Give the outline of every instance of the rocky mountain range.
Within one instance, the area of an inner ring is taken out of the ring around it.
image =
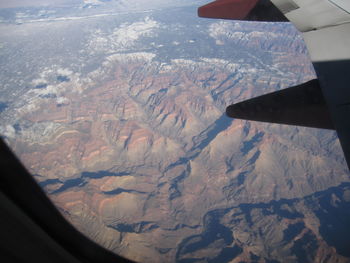
[[[350,183],[349,174],[336,134],[331,131],[229,119],[224,115],[225,107],[231,103],[307,81],[315,77],[306,49],[300,36],[290,24],[246,23],[196,19],[194,5],[175,8],[111,15],[81,17],[77,19],[30,19],[19,24],[10,19],[1,25],[1,46],[3,86],[0,96],[1,133],[65,217],[83,233],[112,251],[140,262],[349,262]],[[44,39],[38,44],[35,39]]]

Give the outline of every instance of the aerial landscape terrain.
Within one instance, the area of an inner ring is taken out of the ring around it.
[[[198,18],[196,8],[207,1],[56,0],[49,4],[40,0],[31,2],[23,0],[0,5],[0,133],[67,220],[85,235],[113,252],[138,262],[177,262],[181,263],[204,262],[350,262],[350,175],[335,131],[230,119],[225,114],[225,108],[232,103],[302,83],[316,77],[302,37],[290,23],[266,23],[214,20]]]

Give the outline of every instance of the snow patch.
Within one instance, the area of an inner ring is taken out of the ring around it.
[[[132,23],[132,24],[125,23],[123,24],[113,32],[112,37],[115,41],[117,43],[120,45],[124,46],[128,46],[133,45],[135,41],[139,39],[141,37],[147,37],[155,35],[153,33],[154,29],[159,28],[159,23],[149,17],[146,17],[144,21]]]
[[[128,51],[136,45],[141,38],[157,36],[155,30],[160,27],[160,23],[147,16],[144,20],[132,23],[122,23],[119,27],[115,28],[111,34],[107,34],[100,29],[93,32],[87,45],[87,49],[90,54],[102,53],[106,53],[108,54],[123,51]]]
[[[64,105],[69,104],[69,99],[65,97],[58,97],[56,101],[58,105],[59,103],[61,105],[66,104]]]
[[[106,63],[105,61],[104,64],[105,65],[109,64],[109,62],[114,62],[118,61],[127,62],[133,61],[133,62],[137,61],[141,61],[150,62],[156,57],[156,54],[152,53],[142,52],[137,52],[135,53],[119,54],[115,54],[107,57],[106,59]]]
[[[5,136],[9,138],[15,138],[16,134],[16,132],[15,128],[11,125],[5,125],[7,126],[0,127],[0,133]]]

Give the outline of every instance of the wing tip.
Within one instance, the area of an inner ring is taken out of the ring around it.
[[[288,22],[288,20],[278,8],[269,0],[216,0],[198,8],[197,13],[199,17],[208,18],[228,19],[233,20],[263,21],[266,22]]]
[[[210,18],[215,18],[228,19],[239,20],[244,19],[255,6],[259,0],[216,0],[198,8],[197,12],[199,17]]]

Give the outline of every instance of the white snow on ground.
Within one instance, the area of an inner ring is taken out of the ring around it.
[[[106,65],[106,63],[112,62],[112,63],[116,61],[127,62],[134,61],[132,62],[138,61],[142,61],[149,62],[157,55],[153,53],[143,52],[137,52],[135,53],[119,54],[115,54],[107,57],[106,60],[106,62],[102,64]]]
[[[11,125],[7,125],[5,126],[0,126],[0,133],[4,136],[8,137],[9,138],[15,138],[16,134],[16,132],[13,126]]]
[[[90,54],[103,53],[109,54],[112,53],[128,50],[134,46],[140,38],[145,37],[152,37],[156,35],[155,30],[160,27],[160,24],[156,21],[149,17],[146,17],[144,20],[132,23],[122,23],[119,27],[115,28],[111,34],[106,34],[100,30],[96,30],[91,36],[89,41],[87,45],[87,50]]]
[[[122,45],[120,46],[126,47],[134,44],[140,37],[144,37],[153,36],[154,34],[154,29],[158,28],[159,27],[159,23],[149,17],[145,17],[144,21],[136,22],[131,24],[125,23],[115,30],[111,36],[113,39],[115,44]]]
[[[223,39],[244,40],[254,39],[255,38],[259,38],[260,41],[263,41],[263,39],[269,39],[276,38],[280,37],[276,34],[272,32],[261,31],[245,32],[241,30],[243,30],[241,24],[240,24],[236,22],[224,21],[219,21],[221,22],[216,22],[211,24],[208,29],[209,33],[210,36],[215,39],[217,44],[221,43]]]
[[[101,2],[97,0],[84,0],[84,4],[100,4]]]

